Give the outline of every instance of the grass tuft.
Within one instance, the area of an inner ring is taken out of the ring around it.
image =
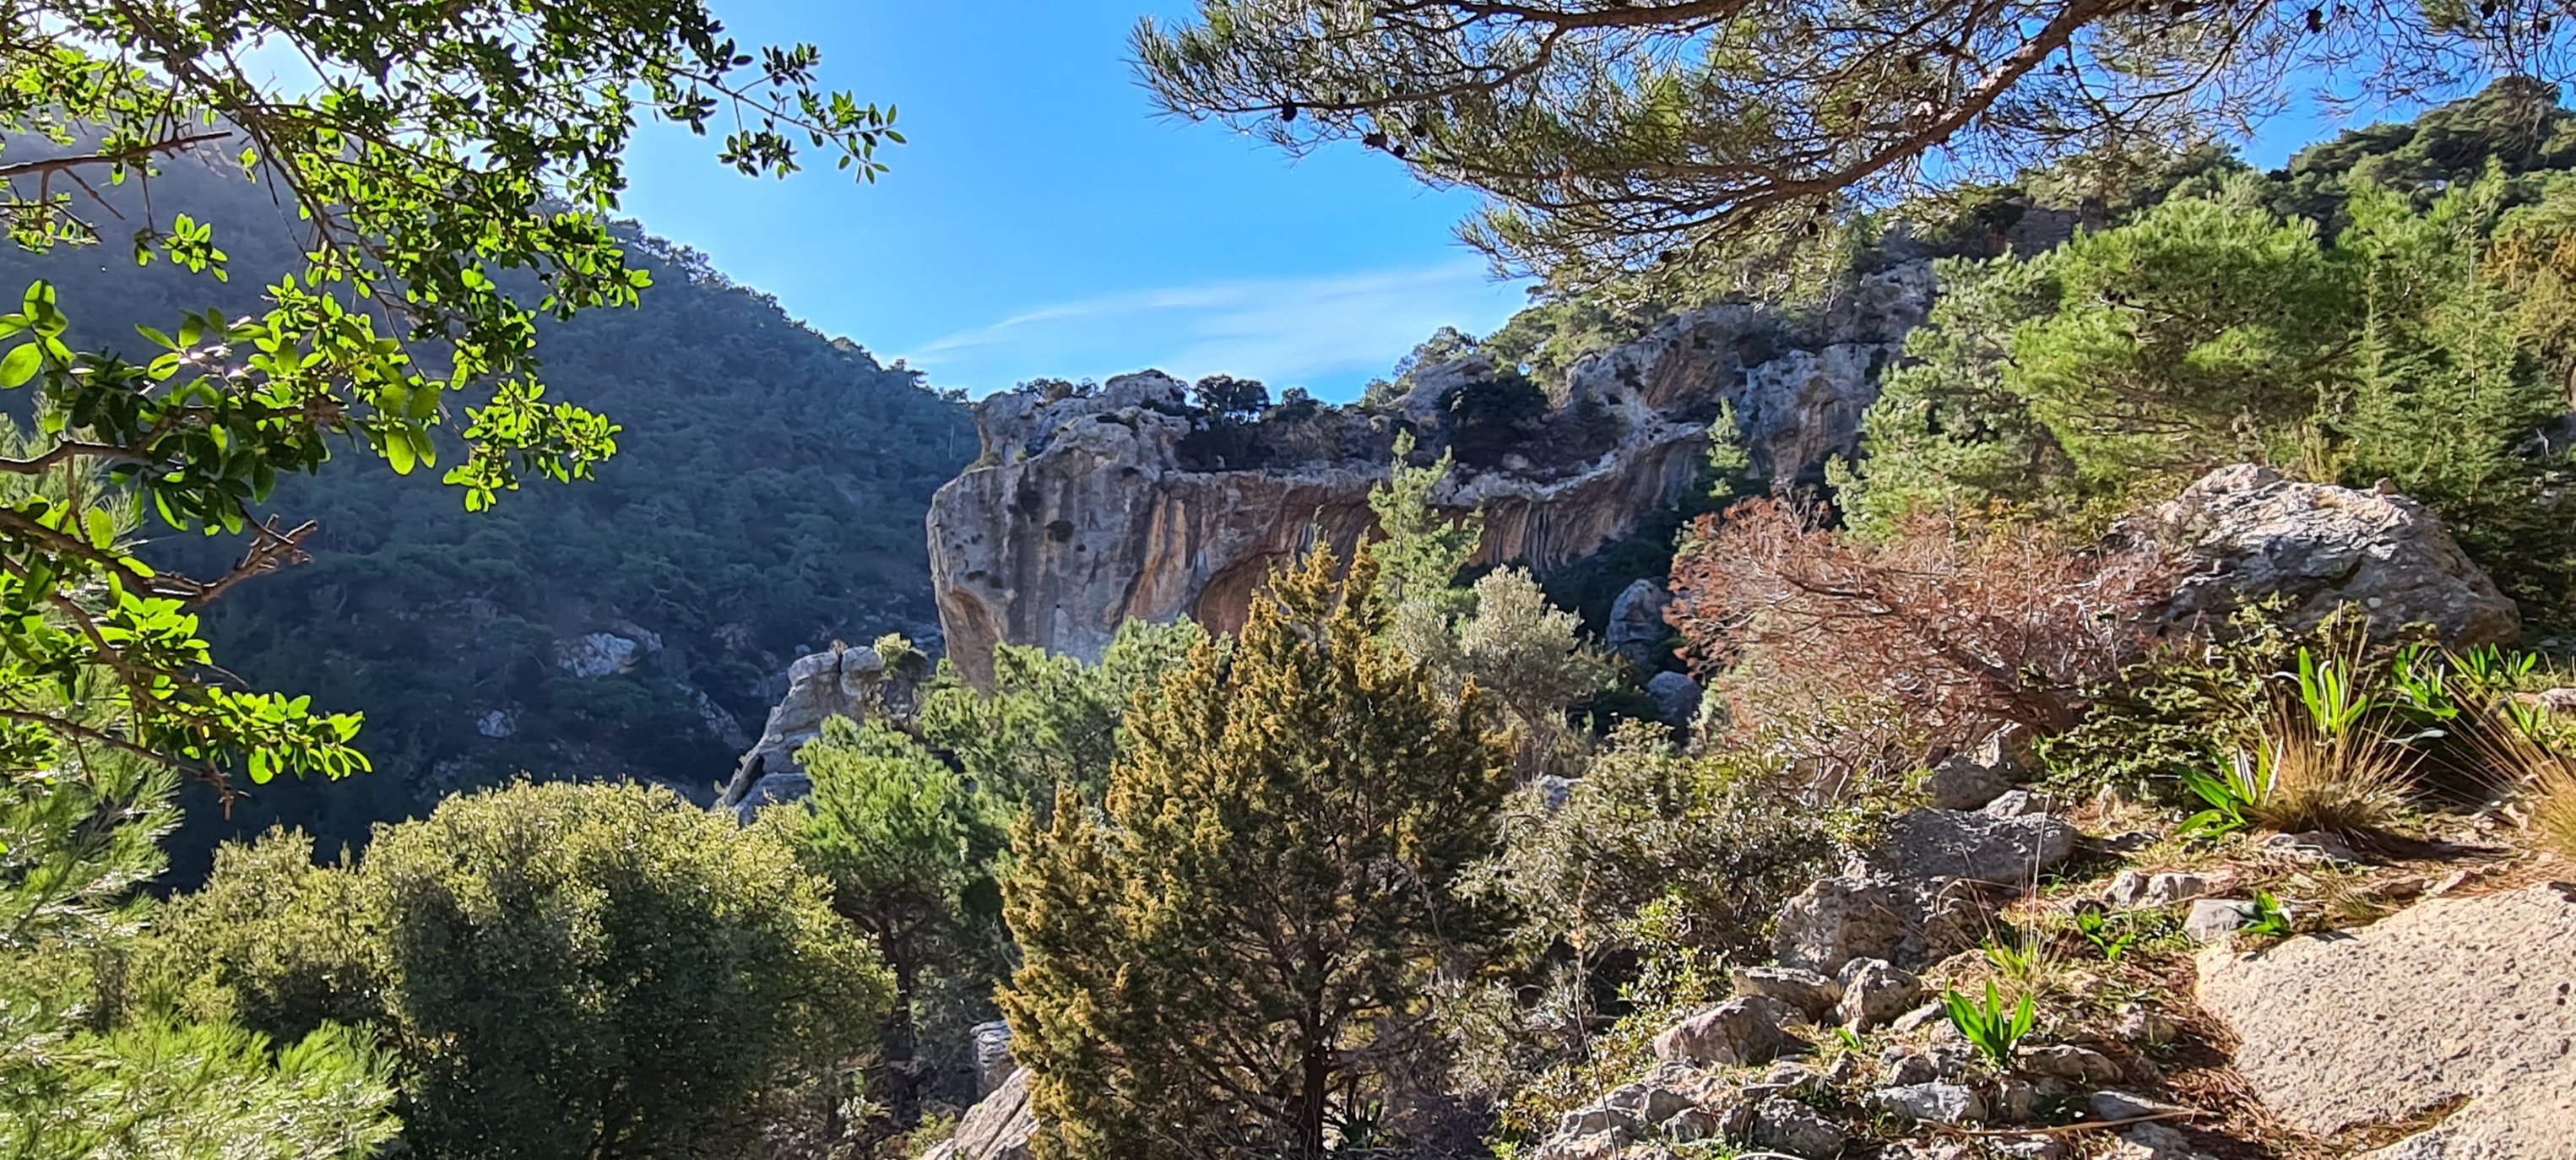
[[[2276,707],[2265,716],[2254,751],[2240,755],[2230,778],[2245,795],[2245,815],[2262,827],[2284,833],[2323,831],[2350,838],[2387,833],[2413,790],[2417,754],[2368,723],[2324,729],[2313,716],[2294,707]]]
[[[2524,795],[2524,823],[2534,845],[2576,861],[2576,760],[2560,745],[2538,739],[2525,727],[2505,727],[2478,731],[2475,742],[2500,792]]]

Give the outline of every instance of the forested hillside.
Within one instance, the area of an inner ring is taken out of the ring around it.
[[[269,508],[318,523],[311,562],[246,584],[206,608],[207,632],[224,664],[255,686],[312,694],[318,708],[362,712],[373,774],[332,786],[287,780],[253,788],[226,820],[195,809],[177,872],[192,875],[214,840],[282,821],[314,829],[327,848],[363,838],[370,823],[423,812],[442,795],[528,771],[544,776],[639,775],[698,790],[722,778],[778,694],[784,666],[802,651],[933,625],[921,522],[930,493],[975,454],[965,408],[846,340],[827,338],[785,314],[771,298],[730,282],[700,255],[623,224],[615,230],[653,282],[636,309],[593,311],[565,325],[543,320],[538,348],[553,396],[601,410],[621,426],[617,453],[590,482],[527,485],[485,512],[468,513],[458,490],[396,475],[371,455],[341,453],[316,477],[285,478]],[[0,253],[0,281],[11,298],[36,278],[56,285],[76,342],[142,359],[154,352],[133,327],[176,329],[180,314],[218,304],[241,312],[300,255],[269,190],[184,155],[164,165],[152,195],[184,204],[230,256],[228,283],[160,261],[139,270],[113,238],[103,246]],[[152,558],[220,571],[241,549],[152,526]]]

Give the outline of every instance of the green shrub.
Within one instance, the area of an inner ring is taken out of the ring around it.
[[[50,769],[0,774],[0,1157],[179,1160],[315,1160],[363,1157],[392,1134],[390,1061],[362,1031],[308,1020],[288,1035],[273,1037],[246,1029],[223,1003],[201,1011],[181,1001],[182,988],[140,966],[138,945],[183,917],[136,893],[166,865],[158,841],[176,824],[171,770],[116,754],[61,752]]]
[[[303,860],[310,840],[288,833],[230,853],[202,893],[176,901],[161,970],[201,979],[271,1027],[293,1028],[330,1013],[367,1011],[399,1060],[405,1145],[418,1156],[582,1157],[738,1154],[764,1124],[763,1093],[863,1049],[887,1003],[888,979],[867,944],[830,911],[822,883],[801,871],[781,834],[691,806],[667,791],[631,785],[524,783],[449,800],[427,819],[382,829],[359,866],[316,870]]]
[[[1768,936],[1764,925],[1780,903],[1831,868],[1849,846],[1866,834],[1874,803],[1816,800],[1780,762],[1741,752],[1688,755],[1674,751],[1664,730],[1634,721],[1617,729],[1555,810],[1527,800],[1511,826],[1517,835],[1499,866],[1506,889],[1530,914],[1538,941],[1565,940],[1598,957],[1627,943],[1623,930],[1648,905],[1670,897],[1681,909],[1691,945],[1713,953],[1744,951]]]

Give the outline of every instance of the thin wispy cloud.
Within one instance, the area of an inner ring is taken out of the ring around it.
[[[965,388],[978,395],[1035,377],[1096,378],[1153,367],[1187,378],[1219,373],[1262,379],[1274,387],[1305,386],[1326,398],[1347,397],[1368,377],[1381,373],[1441,325],[1479,333],[1496,327],[1526,300],[1518,286],[1491,281],[1481,260],[1459,259],[1424,268],[1359,272],[1312,277],[1238,280],[1120,292],[1050,304],[947,335],[903,353],[911,365],[928,370],[934,385]]]

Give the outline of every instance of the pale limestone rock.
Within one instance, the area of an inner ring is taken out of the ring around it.
[[[2576,885],[2544,883],[2500,894],[2432,899],[2363,929],[2328,938],[2296,938],[2256,956],[2209,949],[2198,957],[2200,1005],[2226,1021],[2241,1041],[2234,1062],[2259,1097],[2290,1124],[2322,1137],[2365,1125],[2399,1122],[2442,1105],[2465,1100],[2429,1129],[2371,1155],[2386,1160],[2569,1160],[2576,1155]]]
[[[1029,1141],[1037,1125],[1028,1097],[1029,1076],[1025,1070],[1014,1071],[1000,1086],[970,1109],[959,1121],[951,1138],[925,1152],[922,1160],[1030,1160]]]
[[[2436,516],[2405,496],[2285,480],[2269,468],[2241,465],[2218,470],[2190,486],[2176,499],[2128,525],[2129,532],[2179,548],[2189,569],[2169,609],[2175,621],[2216,624],[2235,608],[2262,596],[2281,595],[2292,601],[2295,623],[2311,624],[2348,602],[2369,609],[2373,634],[2387,639],[2409,622],[2430,622],[2452,647],[2515,642],[2521,628],[2519,608],[2469,559]]]
[[[1652,1045],[1658,1060],[1705,1064],[1744,1065],[1768,1062],[1796,1042],[1785,1029],[1804,1020],[1793,1008],[1770,998],[1756,995],[1733,998],[1685,1019],[1656,1036]]]
[[[1415,371],[1413,390],[1386,407],[1259,424],[1279,453],[1216,464],[1190,454],[1185,385],[1156,371],[1113,378],[1094,395],[1048,399],[1035,392],[1004,392],[977,405],[984,457],[935,496],[929,518],[933,578],[949,655],[971,680],[988,678],[992,646],[1006,642],[1095,658],[1122,621],[1193,617],[1217,630],[1234,630],[1267,575],[1320,537],[1345,552],[1375,525],[1365,495],[1384,476],[1397,430],[1414,429],[1431,455],[1451,437],[1444,399],[1452,388],[1490,379],[1498,372],[1485,356],[1473,354]],[[1486,525],[1478,562],[1521,562],[1543,573],[1628,534],[1638,515],[1674,504],[1693,488],[1720,403],[1732,404],[1756,466],[1781,479],[1817,475],[1828,457],[1854,453],[1860,414],[1877,395],[1877,377],[1927,310],[1933,294],[1930,262],[1917,259],[1868,276],[1814,320],[1789,319],[1764,306],[1724,303],[1681,312],[1633,340],[1577,359],[1557,393],[1565,403],[1489,469],[1459,468],[1434,498],[1447,511],[1482,510]]]
[[[1885,1024],[1912,1009],[1922,997],[1923,987],[1918,977],[1882,959],[1857,959],[1843,968],[1840,979],[1842,992],[1838,1013],[1841,1024],[1857,1032],[1866,1032]]]
[[[1735,996],[1760,995],[1787,1004],[1812,1021],[1824,1020],[1842,999],[1843,987],[1833,979],[1814,971],[1784,966],[1735,967],[1729,974]]]
[[[801,657],[789,667],[787,692],[769,715],[762,734],[745,755],[717,805],[735,810],[747,820],[760,806],[801,799],[811,786],[795,756],[797,750],[820,734],[824,721],[837,715],[861,722],[874,717],[904,718],[911,712],[913,689],[910,679],[889,674],[883,661],[872,648],[838,648]]]
[[[1819,881],[1784,906],[1775,923],[1774,953],[1779,962],[1828,974],[1858,958],[1876,958],[1902,965],[1921,965],[1981,939],[1986,919],[2044,872],[2072,854],[2078,832],[2058,816],[2036,811],[2039,800],[2015,791],[1978,812],[1920,809],[1899,816],[1888,825],[1880,845],[1832,878]]]

